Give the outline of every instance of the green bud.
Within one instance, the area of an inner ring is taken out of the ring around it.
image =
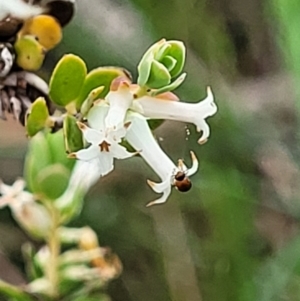
[[[186,53],[185,47],[183,43],[179,41],[167,41],[163,39],[158,42],[150,47],[144,55],[141,60],[138,66],[139,77],[137,82],[141,86],[145,86],[151,89],[162,89],[167,86],[169,88],[163,89],[169,91],[170,91],[179,85],[177,84],[173,85],[172,80],[176,77],[182,72],[184,65],[185,61]]]

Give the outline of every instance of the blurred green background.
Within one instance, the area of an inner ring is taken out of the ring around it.
[[[145,204],[156,197],[146,183],[146,179],[158,180],[152,170],[139,157],[116,163],[115,171],[102,179],[90,192],[81,216],[71,224],[78,226],[89,225],[98,233],[101,244],[110,247],[120,258],[124,266],[123,274],[108,286],[107,290],[113,301],[254,301],[300,300],[300,242],[299,225],[300,211],[299,128],[300,92],[300,2],[296,0],[168,0],[164,1],[150,0],[77,0],[78,12],[72,23],[65,28],[63,43],[49,54],[42,73],[46,77],[62,54],[73,52],[85,59],[90,69],[102,65],[118,65],[129,69],[136,77],[136,65],[147,48],[162,37],[184,41],[187,48],[186,82],[176,91],[182,100],[192,102],[204,98],[206,85],[212,85],[219,111],[209,122],[212,134],[207,144],[201,146],[196,143],[199,136],[193,126],[187,125],[192,135],[186,135],[186,124],[166,121],[155,133],[164,149],[174,161],[181,157],[189,164],[189,151],[194,150],[200,160],[200,172],[193,179],[193,189],[184,195],[174,190],[166,205],[146,208]],[[22,262],[19,248],[28,239],[12,220],[9,209],[0,211],[0,276],[13,283],[22,283]],[[25,130],[12,120],[6,122],[0,121],[0,178],[9,183],[22,174],[22,166],[26,149]]]

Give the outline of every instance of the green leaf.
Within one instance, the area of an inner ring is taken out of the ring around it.
[[[76,101],[77,107],[79,109],[84,101],[88,98],[89,94],[95,89],[104,86],[103,90],[98,96],[98,98],[104,98],[110,89],[111,82],[116,78],[120,76],[129,77],[128,72],[121,68],[113,67],[100,67],[95,69],[88,73],[86,77],[79,95]]]
[[[173,57],[169,56],[165,56],[161,61],[162,64],[170,71],[174,68],[177,62]]]
[[[185,73],[184,73],[173,82],[169,85],[163,87],[159,89],[152,91],[151,92],[151,96],[155,96],[163,93],[172,91],[176,89],[176,88],[182,84],[185,79],[187,74]]]
[[[70,153],[75,152],[83,148],[84,147],[83,142],[82,134],[76,123],[77,122],[76,118],[68,114],[64,120],[63,128],[65,143],[65,149],[67,153]]]
[[[25,35],[17,39],[17,40],[14,45],[15,50],[17,59],[16,60],[17,65],[26,70],[30,71],[34,71],[38,70],[42,66],[45,56],[45,52],[43,48],[40,44],[34,37],[29,35]]]
[[[177,62],[176,65],[170,72],[172,78],[177,76],[182,72],[185,62],[186,54],[186,50],[184,45],[183,42],[177,41],[169,41],[167,42],[171,45],[171,49],[170,47],[167,55],[174,58],[176,61]]]
[[[7,283],[1,280],[0,281],[0,295],[6,296],[8,298],[18,301],[33,301],[33,300],[28,294],[23,291],[18,287]]]
[[[150,75],[151,67],[151,65],[154,60],[154,51],[158,46],[159,45],[155,44],[153,46],[149,48],[143,56],[137,68],[138,70],[138,77],[137,82],[140,87],[145,86],[147,82]]]
[[[168,53],[169,49],[171,46],[168,42],[164,42],[164,43],[158,50],[154,55],[154,59],[160,61],[161,61],[162,58]]]
[[[53,72],[50,80],[49,95],[52,101],[58,105],[65,106],[76,99],[78,96],[84,83],[87,73],[86,65],[83,60],[79,57],[72,54],[67,55],[63,56],[56,66]]]
[[[165,66],[160,63],[156,61],[153,61],[151,67],[150,75],[148,80],[146,84],[149,88],[156,89],[163,87],[169,84],[171,80],[171,76],[170,76],[169,72]]]
[[[66,189],[68,185],[70,174],[69,170],[60,164],[54,164],[45,168],[39,172],[37,180],[37,184],[39,188],[39,192],[49,199],[54,200],[61,196]]]
[[[47,140],[47,141],[51,155],[51,160],[52,164],[60,163],[64,166],[70,170],[72,170],[73,167],[75,163],[75,160],[73,159],[68,158],[67,154],[66,153],[64,135],[63,130],[61,130],[53,134],[49,134],[46,136]]]
[[[30,108],[30,112],[26,120],[26,124],[25,124],[28,136],[32,137],[38,133],[38,132],[46,127],[47,121],[49,117],[48,109],[46,103],[45,99],[43,97],[39,97],[31,106]]]
[[[88,114],[89,110],[92,106],[94,101],[99,98],[105,87],[103,86],[101,86],[92,90],[87,98],[83,103],[81,107],[80,111],[83,116],[85,116]]]
[[[51,154],[48,145],[46,138],[44,133],[40,132],[30,140],[29,146],[29,150],[27,154],[25,159],[24,172],[24,176],[26,180],[27,185],[31,192],[35,192],[38,190],[37,183],[37,176],[40,171],[44,168],[51,164],[52,160]]]

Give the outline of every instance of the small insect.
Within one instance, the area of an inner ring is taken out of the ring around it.
[[[181,192],[186,192],[190,190],[192,186],[192,183],[187,175],[187,171],[178,171],[174,176],[174,186]]]

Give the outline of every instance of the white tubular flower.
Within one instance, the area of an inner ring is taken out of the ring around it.
[[[57,208],[65,208],[73,203],[76,198],[76,196],[83,197],[92,186],[96,183],[100,176],[101,172],[100,167],[92,161],[77,161],[72,172],[67,189],[65,191],[55,202]]]
[[[120,79],[120,82],[116,81],[115,85],[117,85],[116,91],[112,89],[107,95],[105,99],[109,104],[110,106],[109,110],[105,119],[105,125],[107,130],[116,130],[123,126],[126,114],[132,103],[133,99],[133,95],[130,90],[130,86],[128,81]],[[110,87],[113,88],[115,87]]]
[[[7,206],[9,206],[16,221],[27,231],[31,234],[38,237],[45,237],[48,233],[51,224],[51,220],[49,215],[45,207],[41,204],[37,203],[32,194],[26,191],[24,191],[25,183],[22,179],[18,179],[12,186],[7,185],[0,181],[0,194],[3,197],[0,197],[0,208]]]
[[[202,131],[202,135],[198,141],[199,144],[202,144],[206,142],[210,134],[210,130],[208,125],[205,120],[206,117],[213,116],[217,111],[217,107],[215,103],[212,91],[210,87],[207,87],[207,96],[204,100],[197,103],[186,103],[178,101],[171,101],[167,99],[164,99],[147,96],[144,96],[135,100],[133,103],[133,109],[148,118],[155,119],[165,119],[174,120],[191,123],[195,124],[198,132]]]
[[[108,110],[108,106],[104,104],[101,104],[94,107],[88,117],[89,124],[94,128],[90,128],[82,123],[77,123],[86,141],[91,144],[87,149],[83,149],[69,155],[80,160],[89,162],[99,170],[99,176],[104,176],[113,170],[114,166],[114,158],[119,159],[129,158],[137,153],[129,153],[124,146],[119,145],[121,138],[125,136],[126,128],[124,125],[119,129],[115,131],[107,131],[104,126],[104,119]]]
[[[189,169],[184,165],[182,160],[180,159],[177,167],[162,150],[154,138],[146,120],[144,117],[137,113],[129,113],[129,119],[131,124],[127,131],[126,136],[127,141],[136,149],[141,150],[140,154],[149,165],[151,166],[161,179],[162,183],[155,183],[148,180],[148,183],[155,192],[164,194],[160,198],[147,204],[149,206],[166,202],[171,192],[171,187],[174,186],[181,192],[188,191],[191,187],[191,183],[188,177],[195,173],[198,168],[198,161],[193,152],[191,152],[193,168]]]

